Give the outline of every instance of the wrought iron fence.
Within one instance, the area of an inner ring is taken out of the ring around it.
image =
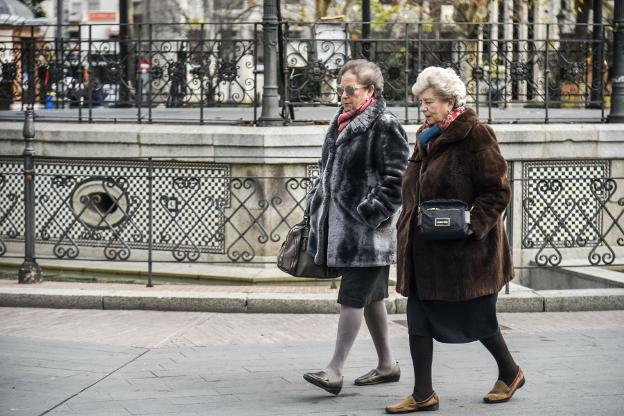
[[[560,32],[556,24],[453,24],[433,23],[371,24],[372,37],[365,39],[361,37],[362,23],[327,23],[317,24],[285,23],[284,39],[286,46],[284,54],[287,103],[295,105],[316,104],[337,104],[336,86],[339,70],[348,59],[365,58],[378,63],[384,76],[384,96],[390,105],[403,107],[403,117],[406,122],[421,121],[416,98],[411,95],[411,87],[421,70],[432,65],[453,68],[467,85],[468,102],[490,122],[549,121],[569,118],[605,121],[605,109],[609,104],[611,87],[607,74],[611,61],[612,27],[605,25],[580,25],[585,33],[596,31],[596,38],[580,38]],[[593,108],[598,110],[592,113],[564,111],[575,108],[580,109]],[[599,61],[597,78],[593,73],[593,61]]]
[[[228,165],[206,162],[141,159],[112,159],[108,160],[37,158],[35,224],[39,258],[71,259],[96,259],[112,261],[143,261],[147,250],[163,255],[154,257],[156,262],[260,263],[271,261],[289,229],[302,218],[306,192],[312,180],[308,177],[232,177]],[[2,158],[0,178],[0,255],[6,255],[6,241],[24,241],[24,214],[22,162],[21,158]]]
[[[40,114],[58,120],[81,121],[133,121],[140,122],[166,121],[206,123],[210,121],[204,114],[204,109],[222,106],[237,107],[249,107],[247,119],[256,119],[258,72],[258,23],[218,24],[205,23],[193,25],[167,24],[132,25],[124,26],[130,35],[126,38],[109,38],[105,31],[123,26],[109,25],[81,25],[61,28],[70,32],[70,38],[56,38],[57,26],[41,26],[21,28],[19,40],[15,41],[15,34],[0,39],[0,109],[6,110],[17,104],[21,107],[38,103],[47,111]],[[136,107],[136,111],[102,111],[102,109]],[[233,37],[226,35],[235,29],[237,36]],[[161,109],[184,109],[185,111],[165,111]]]
[[[307,174],[297,177],[233,177],[229,165],[206,162],[157,159],[106,159],[102,160],[37,158],[34,217],[37,259],[83,260],[148,263],[150,272],[153,263],[256,264],[274,263],[277,252],[289,229],[303,217],[306,193],[315,175],[315,165],[301,165]],[[524,252],[516,268],[555,267],[569,265],[571,261],[588,266],[624,266],[624,178],[610,176],[608,161],[568,162],[567,170],[557,169],[567,165],[560,162],[524,162],[524,174],[512,180],[512,187],[522,187],[521,200],[513,201],[505,214],[507,231],[512,243],[517,232],[522,232],[513,250]],[[0,258],[18,258],[25,241],[23,158],[3,157],[0,161]]]
[[[467,85],[469,103],[489,122],[604,121],[610,104],[613,31],[610,25],[577,25],[575,34],[568,34],[565,27],[554,24],[444,24],[440,23],[370,24],[370,38],[362,39],[362,23],[330,23],[314,24],[282,22],[280,26],[280,92],[284,117],[289,121],[306,119],[323,123],[331,118],[339,98],[336,93],[338,71],[349,58],[367,58],[379,63],[385,78],[385,96],[393,110],[407,122],[420,122],[419,110],[410,88],[421,69],[431,65],[450,67],[458,72]],[[123,27],[129,35],[111,39],[103,29],[122,29],[114,25],[81,25],[63,28],[70,37],[56,38],[56,26],[16,27],[11,35],[0,38],[0,109],[8,110],[36,104],[46,109],[38,112],[38,118],[47,120],[218,123],[234,122],[255,124],[263,82],[262,23],[204,23],[200,24],[154,24]],[[0,118],[21,120],[21,112],[0,110]]]

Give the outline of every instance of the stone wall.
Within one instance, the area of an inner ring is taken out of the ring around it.
[[[228,166],[229,175],[227,180],[232,192],[229,196],[229,205],[220,211],[223,217],[224,248],[222,253],[203,253],[199,261],[242,261],[243,251],[253,250],[253,263],[270,263],[289,227],[301,218],[303,197],[320,153],[326,126],[252,127],[211,126],[135,125],[100,124],[96,125],[37,123],[36,156],[63,158],[152,158],[156,161],[175,160],[185,163],[198,162]],[[546,265],[566,264],[569,260],[595,262],[599,265],[624,262],[624,220],[622,215],[624,196],[624,126],[605,124],[536,125],[493,125],[503,154],[509,163],[514,193],[512,211],[514,257],[521,281],[525,272],[523,268],[541,260]],[[0,123],[0,156],[19,156],[23,149],[20,123]],[[158,259],[173,260],[173,250],[155,253]],[[417,126],[409,125],[405,127],[413,144]],[[132,259],[144,259],[144,253],[136,249]],[[85,248],[82,254],[97,255],[99,250]],[[614,178],[611,183],[596,181],[603,176]],[[590,189],[597,184],[610,185],[609,189]],[[539,179],[547,179],[544,190],[539,188]],[[38,251],[53,254],[49,246]],[[596,206],[596,196],[606,198]],[[548,232],[555,239],[549,242]]]

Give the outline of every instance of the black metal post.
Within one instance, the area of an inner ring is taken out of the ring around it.
[[[589,108],[600,108],[603,97],[603,92],[601,89],[601,81],[603,76],[602,69],[603,64],[601,54],[600,52],[603,45],[603,40],[602,36],[603,32],[602,27],[602,0],[593,0],[593,24],[592,28],[593,32],[592,61],[592,82],[590,88],[590,99]]]
[[[28,76],[28,99],[27,103],[29,104],[31,109],[32,109],[35,103],[36,97],[35,89],[36,85],[36,44],[35,39],[34,26],[30,26],[30,37],[28,43],[28,52],[26,57],[27,61],[27,65],[26,65]]]
[[[153,287],[152,275],[153,275],[153,206],[153,161],[151,157],[148,160],[148,218],[148,280],[146,286],[149,287]]]
[[[57,70],[60,68],[60,62],[59,58],[62,41],[63,18],[64,14],[63,6],[64,4],[63,0],[57,0],[56,3],[57,21],[55,45],[55,62]],[[59,92],[57,90],[57,97]]]
[[[550,103],[549,89],[549,77],[550,73],[549,62],[549,54],[550,34],[549,30],[550,26],[547,22],[546,27],[546,36],[545,49],[544,72],[545,104],[545,124],[549,124],[549,107]],[[491,103],[490,106],[491,109]]]
[[[119,18],[120,22],[119,31],[119,59],[120,75],[119,102],[115,105],[118,107],[131,107],[128,82],[129,56],[129,32],[128,9],[128,0],[119,0]]]
[[[405,105],[404,109],[405,113],[405,118],[404,120],[407,125],[409,119],[409,95],[410,91],[409,84],[409,38],[408,34],[409,32],[409,23],[406,23],[404,29],[404,46],[405,50],[404,55],[404,81],[405,89],[404,93]]]
[[[614,35],[613,58],[612,90],[611,103],[611,111],[608,117],[608,121],[612,123],[624,123],[624,1],[615,1],[614,20]]]
[[[515,197],[514,188],[514,184],[515,180],[514,175],[514,161],[510,161],[508,164],[508,177],[511,189],[511,196],[509,204],[506,210],[506,232],[509,246],[512,258],[513,260],[514,243],[513,239],[514,215],[514,207],[513,202]],[[509,294],[510,286],[508,282],[505,286],[505,294]]]
[[[205,96],[204,87],[205,83],[204,82],[204,74],[202,73],[199,78],[200,80],[200,125],[204,125],[204,113],[205,99],[204,94]],[[202,23],[200,29],[200,52],[203,56],[205,47],[204,44],[205,32],[204,23]],[[254,106],[255,104],[255,96],[254,98]],[[254,87],[256,85],[254,81]],[[254,74],[255,72],[255,67],[254,68]],[[253,64],[255,65],[255,60]],[[254,40],[255,42],[255,37]]]
[[[258,44],[259,46],[258,37],[258,23],[254,23],[254,73],[254,84],[253,95],[254,99],[253,104],[253,125],[256,126],[257,124],[258,118],[257,114],[259,97],[258,90]],[[287,87],[285,87],[285,92],[287,95]],[[285,101],[289,100],[288,99],[286,94],[286,96]]]
[[[35,258],[35,188],[34,149],[33,140],[35,135],[34,118],[32,109],[27,109],[25,113],[25,119],[23,129],[23,135],[25,142],[25,147],[23,152],[24,160],[24,187],[25,193],[24,197],[25,205],[25,252],[24,261],[21,266],[18,273],[18,282],[26,284],[33,283],[38,283],[42,281],[42,271]]]
[[[370,0],[362,0],[362,40],[363,38],[362,47],[362,56],[366,59],[370,59],[370,42],[365,41],[370,38],[370,31],[371,11]]]
[[[86,90],[87,94],[88,112],[88,122],[91,123],[93,122],[93,108],[94,82],[94,78],[95,74],[93,70],[93,64],[91,55],[92,43],[92,25],[88,25],[88,40],[87,61],[88,83]]]
[[[147,104],[148,108],[148,123],[152,124],[152,113],[153,99],[152,82],[153,48],[153,27],[150,22],[148,25],[148,39],[149,37],[148,44],[149,61],[150,68],[148,72],[148,77],[146,77],[148,81],[148,100]]]
[[[274,126],[283,124],[283,120],[280,116],[279,111],[278,78],[278,30],[277,7],[277,0],[264,0],[263,11],[263,41],[264,63],[264,79],[262,105],[261,115],[258,121],[258,125],[263,126]]]

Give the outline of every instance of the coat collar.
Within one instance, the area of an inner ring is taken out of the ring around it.
[[[431,150],[431,154],[434,154],[450,144],[456,143],[466,138],[473,127],[479,123],[479,119],[474,110],[467,108],[465,112],[458,116],[442,133],[435,141],[435,144]],[[424,156],[424,158],[430,157],[420,144],[419,140],[417,139],[419,154]]]
[[[380,95],[375,102],[354,118],[340,134],[338,134],[338,116],[343,112],[343,106],[339,108],[332,121],[327,135],[341,143],[348,141],[369,129],[370,127],[380,115],[385,111],[386,107],[385,100]]]

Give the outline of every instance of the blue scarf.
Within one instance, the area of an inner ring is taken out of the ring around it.
[[[425,130],[418,135],[419,141],[422,147],[426,149],[429,144],[442,133],[443,130],[436,124]]]

